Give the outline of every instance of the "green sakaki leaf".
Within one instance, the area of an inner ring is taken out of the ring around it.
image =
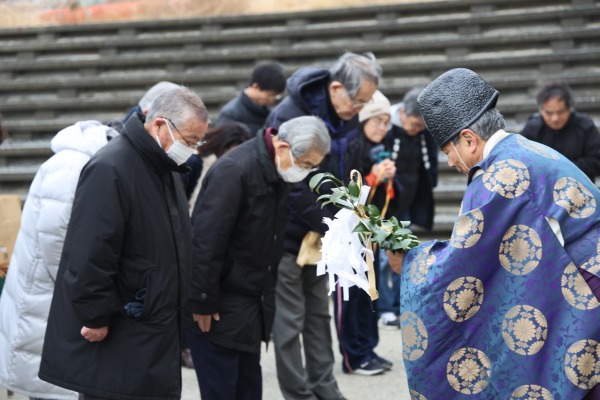
[[[411,242],[412,244],[412,239],[404,239],[403,241],[402,239],[400,246],[405,249],[411,248],[410,247]]]
[[[365,233],[370,232],[368,228],[361,222],[354,228],[353,232],[356,233]]]
[[[325,199],[329,199],[331,195],[329,194],[324,194],[322,195],[321,195],[317,198],[317,202]]]
[[[368,214],[370,218],[379,218],[380,216],[380,212],[378,208],[375,205],[371,204],[367,206],[367,214]]]
[[[336,203],[344,196],[344,192],[340,189],[333,189],[332,192],[330,199],[331,202]]]
[[[383,230],[379,229],[374,232],[373,233],[373,239],[379,244],[383,243],[388,237],[390,233]]]
[[[351,181],[350,181],[348,185],[348,191],[351,197],[359,197],[360,193],[360,189],[356,183],[357,182]]]
[[[320,173],[316,174],[310,179],[309,184],[310,189],[314,191],[316,190],[317,186],[322,179],[324,178],[325,174],[326,173]]]

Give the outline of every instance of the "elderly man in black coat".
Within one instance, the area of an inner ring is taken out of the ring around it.
[[[269,342],[274,317],[277,268],[283,252],[284,230],[288,189],[287,182],[299,182],[318,166],[330,149],[330,138],[324,123],[316,117],[306,116],[293,119],[281,125],[278,130],[270,128],[259,132],[256,137],[242,144],[221,157],[207,173],[192,215],[194,230],[194,261],[189,304],[198,326],[187,334],[203,400],[218,399],[260,399],[262,395],[262,377],[260,365],[260,353],[261,341]]]
[[[82,170],[75,195],[49,316],[39,376],[50,383],[79,392],[83,400],[98,399],[181,399],[181,310],[186,297],[185,289],[191,264],[191,227],[185,193],[176,173],[202,140],[208,126],[208,113],[201,99],[189,89],[181,88],[165,92],[155,100],[146,117],[136,113],[128,119],[122,134],[96,153]]]

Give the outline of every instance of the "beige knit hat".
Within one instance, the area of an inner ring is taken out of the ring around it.
[[[391,116],[390,102],[380,91],[376,91],[373,96],[371,101],[365,105],[359,113],[359,122],[363,122],[373,117],[385,114]]]

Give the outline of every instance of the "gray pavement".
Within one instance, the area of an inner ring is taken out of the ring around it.
[[[402,356],[402,352],[400,330],[379,329],[380,341],[376,351],[379,355],[388,359],[394,363],[392,370],[380,375],[366,377],[362,376],[343,374],[341,367],[341,361],[336,340],[333,344],[336,356],[336,363],[334,371],[340,389],[348,400],[363,399],[375,400],[382,399],[410,400],[409,392],[406,381],[406,376]],[[278,386],[276,374],[274,353],[272,343],[266,351],[263,343],[262,364],[264,393],[262,397],[266,400],[283,400],[282,396]],[[194,371],[183,367],[182,371],[183,379],[183,387],[182,400],[196,400],[200,399],[199,391]],[[5,389],[0,386],[0,400],[27,400],[27,397],[18,394],[8,397]],[[335,332],[332,336],[335,338]]]

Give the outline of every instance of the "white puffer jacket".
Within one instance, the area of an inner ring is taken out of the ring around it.
[[[94,153],[107,143],[107,133],[115,134],[116,132],[97,121],[81,121],[60,131],[51,141],[51,147],[55,154],[40,167],[32,183],[24,206],[20,230],[17,237],[6,280],[0,299],[0,384],[10,390],[32,397],[60,399],[77,399],[76,393],[50,384],[39,379],[38,375],[46,325],[61,253],[80,171]]]

